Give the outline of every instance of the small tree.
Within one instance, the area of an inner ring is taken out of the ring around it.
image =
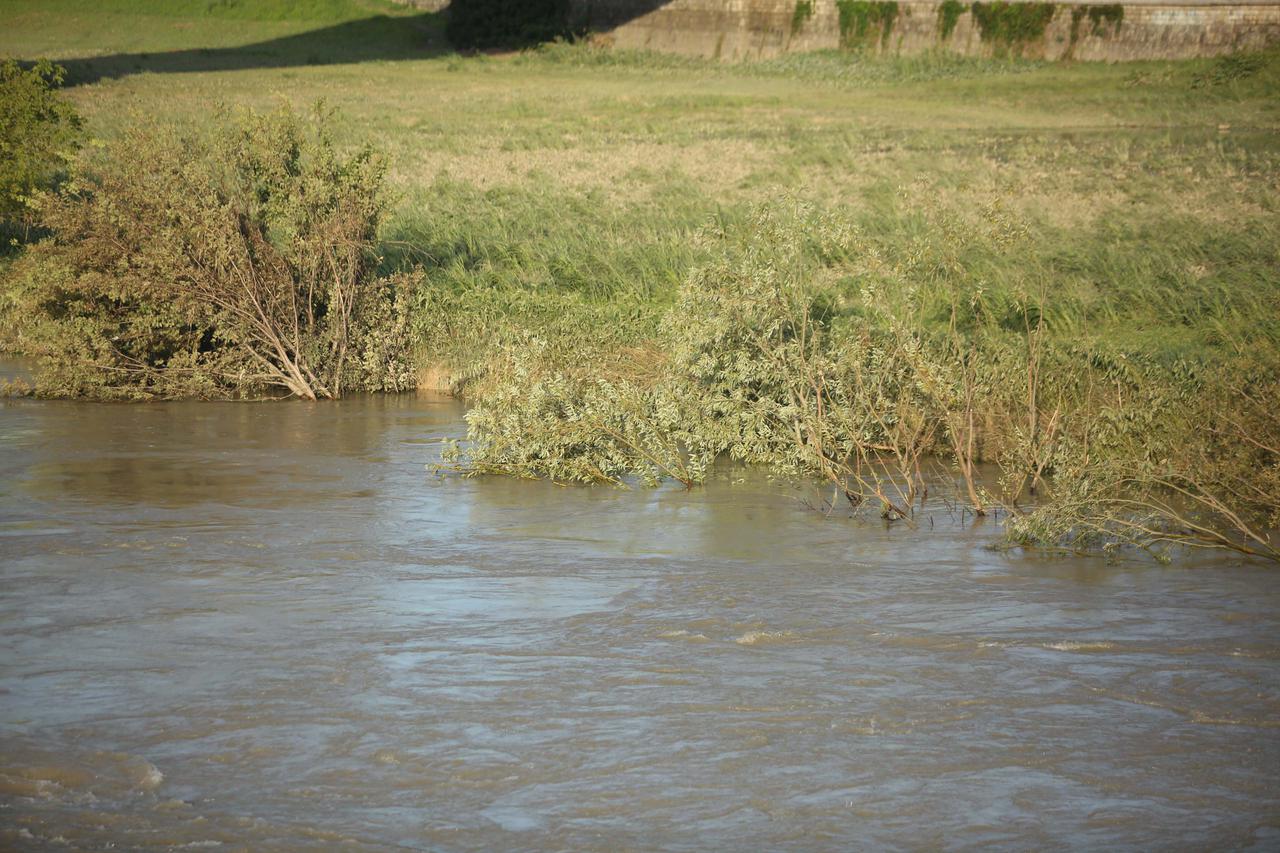
[[[186,133],[152,125],[130,131],[97,162],[80,168],[63,191],[42,199],[42,221],[54,236],[31,252],[17,274],[24,349],[44,357],[46,393],[108,397],[223,396],[275,386],[308,400],[341,396],[364,319],[387,316],[375,303],[393,299],[389,284],[372,277],[376,231],[382,212],[383,162],[367,148],[342,157],[322,128],[325,115],[308,124],[290,111],[221,117],[212,133]]]
[[[24,70],[14,59],[0,63],[0,225],[7,248],[26,230],[30,199],[36,189],[47,186],[66,165],[69,154],[74,150],[82,122],[71,105],[57,96],[55,90],[62,82],[65,70],[43,59],[33,67]]]

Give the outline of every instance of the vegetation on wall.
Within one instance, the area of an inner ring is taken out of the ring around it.
[[[1071,20],[1069,42],[1064,58],[1069,59],[1073,58],[1075,47],[1079,39],[1079,27],[1087,12],[1087,7],[1081,6],[1074,6],[1071,12]]]
[[[1112,28],[1113,34],[1118,32],[1124,20],[1124,7],[1119,4],[1108,4],[1104,5],[1078,6],[1072,7],[1069,41],[1067,56],[1071,56],[1080,36],[1080,24],[1087,17],[1091,23],[1090,34],[1096,37],[1104,34],[1108,25]]]
[[[813,0],[797,0],[794,8],[790,26],[791,35],[797,34],[802,29],[804,25],[812,16],[814,11]]]
[[[898,3],[892,0],[837,0],[837,5],[841,45],[846,48],[857,47],[871,44],[878,40],[882,48],[887,44],[899,12]]]
[[[1125,13],[1124,5],[1119,4],[1103,4],[1088,6],[1087,15],[1092,25],[1091,31],[1093,35],[1098,36],[1104,33],[1107,25],[1111,26],[1114,32],[1118,32],[1123,24]]]
[[[937,24],[940,40],[944,41],[948,39],[954,30],[961,15],[967,7],[959,0],[944,0],[939,5],[937,15]]]
[[[1056,12],[1056,6],[1051,3],[1001,2],[974,2],[970,7],[982,40],[996,45],[998,49],[1011,49],[1018,53],[1026,45],[1043,39],[1046,29]]]

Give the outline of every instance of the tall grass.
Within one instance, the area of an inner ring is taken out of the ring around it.
[[[687,188],[669,185],[648,198],[620,201],[607,198],[602,192],[570,193],[551,189],[503,188],[482,192],[454,181],[440,180],[406,200],[402,214],[385,233],[388,263],[424,265],[434,281],[445,288],[570,294],[593,301],[622,300],[661,301],[672,293],[697,252],[688,239],[705,217],[706,202]]]

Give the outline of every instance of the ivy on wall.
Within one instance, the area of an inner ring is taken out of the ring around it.
[[[801,30],[806,22],[812,17],[814,9],[812,0],[797,0],[793,13],[791,24],[791,34],[795,35]]]
[[[1108,5],[1077,6],[1072,9],[1071,25],[1069,43],[1067,54],[1069,57],[1073,53],[1080,36],[1080,24],[1086,16],[1091,21],[1091,35],[1096,36],[1103,36],[1109,24],[1113,34],[1118,33],[1124,19],[1124,7],[1119,4],[1106,4]]]
[[[1057,11],[1053,3],[974,2],[971,7],[972,15],[978,27],[982,41],[992,43],[1003,49],[1019,50],[1027,44],[1043,39],[1046,29]]]
[[[938,17],[937,24],[940,40],[944,41],[948,39],[954,30],[959,19],[966,7],[958,0],[945,0],[938,7]]]
[[[841,46],[847,48],[861,47],[869,44],[878,36],[881,47],[887,45],[899,12],[898,3],[891,0],[887,2],[878,2],[874,0],[837,0]]]

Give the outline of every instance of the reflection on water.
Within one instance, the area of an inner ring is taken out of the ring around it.
[[[1175,569],[999,555],[985,547],[991,533],[942,517],[919,533],[822,516],[803,507],[804,493],[740,471],[702,490],[616,491],[494,479],[437,478],[423,469],[438,451],[429,438],[462,433],[459,404],[437,398],[369,397],[336,403],[99,405],[21,400],[0,404],[0,848],[172,849],[222,844],[234,849],[828,849],[893,846],[1280,847],[1280,593],[1275,574],[1226,559]]]

